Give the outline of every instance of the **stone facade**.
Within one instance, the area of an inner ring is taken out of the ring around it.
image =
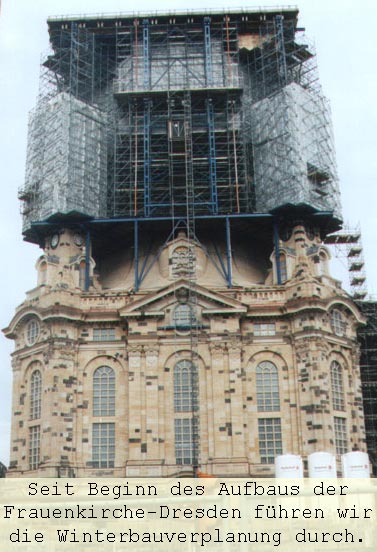
[[[356,331],[365,319],[328,270],[328,253],[318,234],[298,223],[279,243],[279,256],[271,249],[270,264],[260,261],[251,244],[234,243],[232,252],[233,288],[228,288],[208,243],[190,242],[182,232],[156,251],[138,292],[133,289],[134,260],[130,251],[121,251],[104,262],[91,256],[87,274],[90,278],[89,291],[82,291],[88,253],[83,237],[73,230],[63,229],[46,239],[44,253],[37,263],[38,283],[19,307],[5,334],[16,342],[13,357],[13,401],[10,476],[162,476],[192,474],[190,446],[193,403],[187,378],[194,369],[198,377],[198,457],[200,470],[217,475],[242,476],[273,476],[273,456],[282,452],[306,455],[319,449],[338,453],[366,449]],[[226,264],[226,251],[219,245],[219,260]],[[278,284],[278,272],[283,283]]]

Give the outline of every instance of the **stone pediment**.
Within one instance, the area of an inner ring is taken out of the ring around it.
[[[201,308],[204,315],[217,314],[241,314],[247,312],[247,307],[243,303],[224,294],[210,290],[202,286],[195,284],[190,284],[186,279],[181,279],[172,284],[157,291],[149,294],[120,309],[119,313],[120,317],[157,316],[164,316],[166,306],[177,301],[178,298],[187,296],[194,290],[198,304]]]

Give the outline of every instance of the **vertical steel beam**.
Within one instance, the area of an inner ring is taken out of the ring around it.
[[[144,163],[143,161],[144,169],[144,210],[145,216],[150,216],[151,192],[150,186],[151,186],[150,178],[151,174],[150,161],[150,120],[151,110],[150,101],[148,98],[144,100],[143,131],[143,151]]]
[[[227,279],[228,287],[231,288],[232,286],[232,259],[231,238],[230,225],[230,221],[229,217],[226,217],[226,243],[227,265]]]
[[[217,178],[216,155],[215,131],[214,116],[214,112],[212,100],[208,99],[206,102],[207,110],[207,122],[208,126],[209,146],[209,160],[211,196],[211,209],[213,214],[217,214],[218,212]]]
[[[138,292],[140,283],[139,278],[139,231],[138,222],[136,219],[134,222],[134,288],[136,292],[137,290]]]
[[[151,86],[150,77],[150,60],[149,37],[149,22],[146,18],[143,21],[143,85],[145,90],[149,90]]]
[[[281,15],[277,15],[275,18],[276,40],[277,59],[278,67],[278,72],[280,80],[280,84],[283,86],[287,85],[288,79],[287,67],[284,34],[284,17]]]
[[[85,288],[85,291],[88,291],[90,286],[90,251],[91,245],[90,232],[88,229],[86,232],[85,257],[85,280],[84,284]]]
[[[212,60],[211,41],[210,18],[205,16],[204,21],[204,35],[205,57],[205,65],[206,87],[213,87],[213,73]]]
[[[280,251],[279,229],[279,225],[278,222],[274,222],[273,228],[274,236],[274,243],[275,261],[276,269],[277,281],[278,285],[281,285],[282,281],[281,272]]]

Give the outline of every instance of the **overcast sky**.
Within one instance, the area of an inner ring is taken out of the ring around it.
[[[269,7],[272,3],[261,0],[256,3],[227,0],[192,0],[188,3],[180,0],[154,2],[143,0],[134,3],[114,0],[2,0],[2,12],[0,18],[0,179],[2,194],[0,205],[0,245],[3,262],[0,274],[0,327],[5,328],[13,316],[15,308],[24,300],[25,292],[36,285],[35,261],[42,252],[37,246],[23,242],[17,190],[23,185],[28,113],[34,105],[38,87],[40,55],[49,48],[46,20],[49,15],[91,14],[97,13],[166,10],[198,9]],[[377,133],[377,82],[376,71],[377,48],[375,36],[377,25],[377,2],[373,0],[303,0],[297,4],[300,11],[299,26],[305,27],[308,35],[315,40],[320,75],[323,88],[331,103],[341,187],[344,218],[352,226],[361,224],[369,292],[377,294],[376,223],[377,189],[376,185],[377,171],[376,137]],[[9,457],[9,431],[11,407],[11,373],[10,356],[13,344],[0,335],[0,461],[7,464]],[[278,6],[289,6],[284,1]]]

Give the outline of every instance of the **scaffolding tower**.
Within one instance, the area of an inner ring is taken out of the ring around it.
[[[185,216],[187,170],[192,177],[196,217],[272,212],[285,205],[305,206],[317,212],[328,212],[330,220],[339,221],[339,195],[328,106],[318,83],[314,51],[297,28],[297,10],[159,15],[155,17],[127,16],[97,18],[49,19],[51,50],[42,65],[40,93],[36,110],[30,121],[27,177],[19,198],[24,202],[24,228],[26,239],[34,240],[30,230],[33,224],[55,216],[73,214],[95,218],[146,218],[166,216]],[[188,97],[191,107],[192,156],[188,165],[184,149],[184,106]],[[66,135],[66,150],[57,149],[54,129],[60,126]],[[62,165],[68,167],[66,181],[60,182]],[[87,135],[87,140],[79,144],[78,136]]]
[[[358,336],[361,352],[360,365],[363,400],[367,446],[368,453],[373,467],[373,472],[376,477],[377,473],[377,301],[361,301],[357,303],[361,311],[367,318],[367,325],[359,329]]]
[[[338,186],[332,130],[328,103],[321,90],[319,83],[314,47],[301,31],[297,31],[292,22],[288,22],[281,16],[276,16],[273,21],[266,21],[259,29],[259,34],[251,44],[241,41],[241,58],[244,62],[244,75],[247,85],[244,85],[246,133],[251,139],[253,160],[253,175],[257,210],[262,212],[271,211],[282,204],[305,204],[321,210],[330,209],[338,216],[340,211]]]

